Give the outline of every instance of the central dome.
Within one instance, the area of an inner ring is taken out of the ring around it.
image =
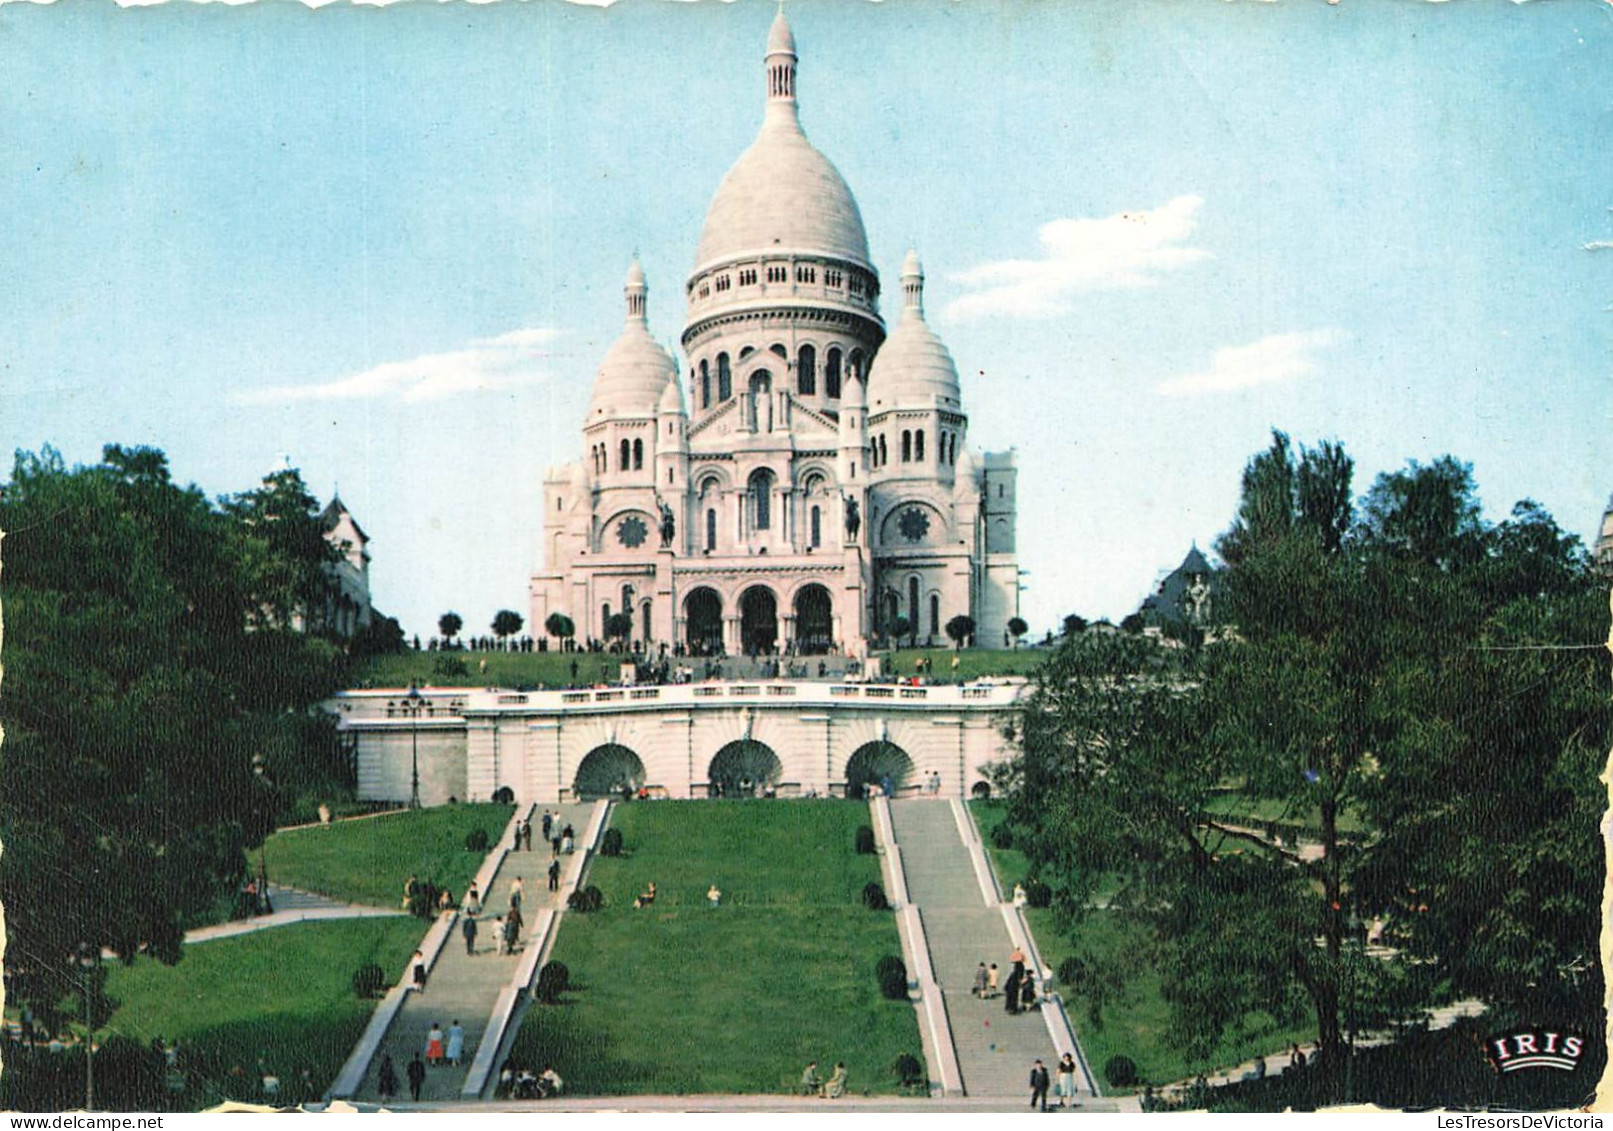
[[[871,267],[865,231],[858,206],[845,182],[834,165],[807,140],[798,121],[794,86],[796,58],[793,37],[780,11],[770,33],[766,60],[769,90],[765,121],[755,141],[727,173],[710,204],[697,250],[696,273],[719,262],[750,254],[784,251],[824,255]]]

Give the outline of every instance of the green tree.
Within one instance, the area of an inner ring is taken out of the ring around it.
[[[606,619],[604,626],[605,632],[608,639],[625,642],[632,632],[633,628],[633,618],[631,614],[626,612],[617,612]]]
[[[575,623],[568,617],[560,613],[556,612],[550,614],[545,622],[545,631],[552,637],[559,639],[565,643],[575,636]]]
[[[960,648],[973,637],[976,627],[973,618],[965,615],[958,615],[948,620],[945,626],[946,635],[952,640],[955,649]]]
[[[130,961],[140,950],[175,963],[185,925],[205,916],[246,874],[245,855],[271,828],[294,774],[334,751],[334,733],[307,709],[337,688],[340,654],[332,644],[289,629],[301,564],[294,539],[281,542],[266,525],[266,509],[212,506],[200,490],[175,486],[161,451],[110,446],[97,466],[69,470],[55,451],[19,455],[0,502],[0,528],[6,531],[6,692],[0,703],[6,742],[0,760],[0,899],[6,903],[11,990],[44,1014],[78,991],[77,952],[110,949]]]
[[[1067,636],[1073,636],[1085,631],[1088,625],[1087,619],[1075,614],[1069,614],[1062,621],[1062,635]]]
[[[1006,628],[1013,640],[1014,646],[1017,650],[1021,639],[1028,631],[1028,624],[1021,618],[1016,616],[1009,619]]]
[[[439,618],[438,625],[439,631],[444,640],[444,647],[451,647],[454,639],[463,628],[463,618],[455,612],[450,611],[444,614]]]
[[[906,616],[897,613],[889,622],[888,627],[891,636],[892,642],[898,645],[902,637],[907,636],[911,628],[910,622]]]
[[[237,520],[241,560],[253,592],[261,596],[262,606],[250,612],[255,624],[325,631],[325,608],[331,584],[328,567],[339,560],[339,552],[326,538],[318,504],[295,468],[266,475],[258,489],[220,500],[223,512]],[[115,468],[126,466],[124,449],[108,447],[105,462]]]
[[[493,620],[491,626],[492,630],[501,642],[521,631],[525,622],[523,617],[511,610],[498,611]]]

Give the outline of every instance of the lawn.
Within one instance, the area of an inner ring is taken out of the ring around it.
[[[881,653],[884,674],[906,677],[918,674],[915,665],[919,658],[927,658],[931,664],[928,677],[940,680],[958,679],[967,681],[1012,675],[1027,675],[1041,666],[1051,653],[1048,649],[1024,647],[1016,650],[966,649],[955,652],[949,648],[904,649]],[[959,659],[958,667],[955,672],[951,666],[954,655]]]
[[[1084,923],[1084,939],[1099,955],[1130,955],[1133,972],[1122,995],[1105,1007],[1102,1026],[1094,1024],[1088,1004],[1078,993],[1065,995],[1077,1033],[1095,1073],[1100,1073],[1110,1057],[1124,1054],[1136,1063],[1141,1081],[1160,1085],[1191,1077],[1199,1071],[1238,1064],[1259,1054],[1278,1054],[1294,1043],[1315,1040],[1314,1022],[1287,1029],[1263,1013],[1248,1016],[1242,1037],[1226,1036],[1206,1060],[1192,1060],[1166,1040],[1173,1027],[1169,1005],[1162,999],[1159,975],[1136,955],[1146,954],[1146,940],[1137,937],[1107,911],[1094,911]],[[1001,819],[1002,805],[996,802],[972,802],[971,809],[1000,882],[1009,890],[1027,874],[1028,862],[1022,852],[993,847],[988,832]],[[1054,969],[1076,950],[1070,939],[1058,930],[1052,910],[1026,908],[1026,917],[1045,964]]]
[[[565,916],[553,957],[570,968],[573,987],[558,1006],[535,1005],[527,1014],[510,1059],[538,1070],[551,1062],[575,1094],[787,1093],[794,1090],[805,1063],[816,1058],[826,1074],[836,1060],[845,1060],[853,1093],[898,1091],[890,1066],[903,1053],[923,1058],[912,1004],[881,999],[873,970],[878,957],[902,954],[892,913],[867,911],[859,901],[864,884],[880,879],[878,858],[853,853],[855,828],[870,821],[866,806],[845,801],[668,801],[617,807],[612,824],[624,833],[625,856],[596,860],[589,878],[606,896],[603,911]],[[632,901],[650,880],[657,884],[658,898],[652,907],[634,911]],[[705,891],[714,883],[723,891],[722,907],[708,908]]]
[[[378,962],[390,978],[397,976],[425,930],[417,919],[386,918],[296,924],[186,947],[182,961],[172,968],[142,956],[131,966],[110,966],[107,993],[120,1004],[107,1030],[146,1047],[157,1037],[179,1044],[179,1063],[190,1086],[175,1102],[184,1108],[202,1108],[226,1099],[259,1100],[259,1059],[282,1080],[285,1102],[299,1100],[305,1068],[314,1099],[330,1084],[368,1022],[375,1003],[356,998],[350,985],[353,972],[366,962]],[[118,1096],[109,1090],[104,1101],[113,1106]],[[114,1078],[102,1081],[107,1090],[117,1086]]]
[[[484,803],[451,805],[337,822],[327,827],[302,828],[275,833],[266,841],[265,854],[271,885],[282,884],[366,905],[396,907],[401,903],[404,884],[410,874],[461,895],[485,858],[485,852],[466,850],[466,838],[473,830],[482,829],[495,844],[512,816],[513,806]]]
[[[411,651],[373,657],[355,673],[356,687],[403,688],[416,681],[422,685],[513,688],[520,687],[560,687],[573,685],[572,662],[577,662],[577,683],[614,682],[619,678],[622,656],[598,653],[527,652],[451,652]],[[449,674],[442,665],[464,664],[464,674]]]

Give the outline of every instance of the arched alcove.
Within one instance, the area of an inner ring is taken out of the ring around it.
[[[633,789],[645,783],[645,768],[643,762],[635,752],[621,744],[609,743],[594,748],[582,760],[578,767],[573,784],[573,797],[578,800],[595,800],[609,796],[621,796],[624,786]]]
[[[776,784],[782,772],[781,762],[773,750],[764,743],[746,739],[733,741],[722,747],[713,758],[707,770],[711,796],[732,798],[758,796],[769,784]]]
[[[883,783],[887,780],[898,793],[907,783],[914,771],[912,759],[902,748],[888,741],[867,742],[852,753],[846,765],[847,796],[856,798],[863,796],[868,783]]]

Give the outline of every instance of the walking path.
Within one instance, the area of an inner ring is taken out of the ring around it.
[[[1037,1010],[1009,1016],[1002,994],[984,1001],[973,994],[973,980],[979,962],[997,963],[1004,982],[1013,965],[1008,960],[1014,944],[999,906],[987,906],[973,860],[948,802],[930,799],[892,802],[890,810],[895,840],[900,845],[910,902],[918,907],[926,930],[932,964],[945,1001],[966,1095],[978,1099],[1029,1098],[1028,1077],[1034,1060],[1041,1059],[1052,1074],[1059,1060],[1046,1023]]]
[[[496,954],[492,928],[495,919],[508,911],[510,887],[517,875],[523,878],[522,943],[527,942],[542,909],[559,905],[547,890],[547,871],[552,858],[550,848],[541,841],[542,806],[533,812],[533,850],[509,852],[482,894],[484,909],[479,918],[474,954],[468,954],[461,930],[462,916],[455,916],[451,934],[433,966],[424,992],[410,992],[368,1066],[355,1100],[374,1103],[380,1098],[375,1088],[383,1054],[391,1054],[402,1097],[409,1096],[406,1068],[417,1050],[423,1054],[432,1024],[438,1023],[445,1034],[456,1019],[466,1033],[461,1063],[429,1069],[422,1092],[422,1102],[458,1102],[466,1077],[499,998],[521,962],[521,954]],[[580,844],[591,807],[586,803],[549,807],[561,814],[561,827],[570,821]]]
[[[395,916],[405,914],[397,909],[349,903],[288,887],[271,886],[270,896],[274,910],[272,914],[225,922],[187,931],[183,939],[186,944],[202,943],[307,921]]]

